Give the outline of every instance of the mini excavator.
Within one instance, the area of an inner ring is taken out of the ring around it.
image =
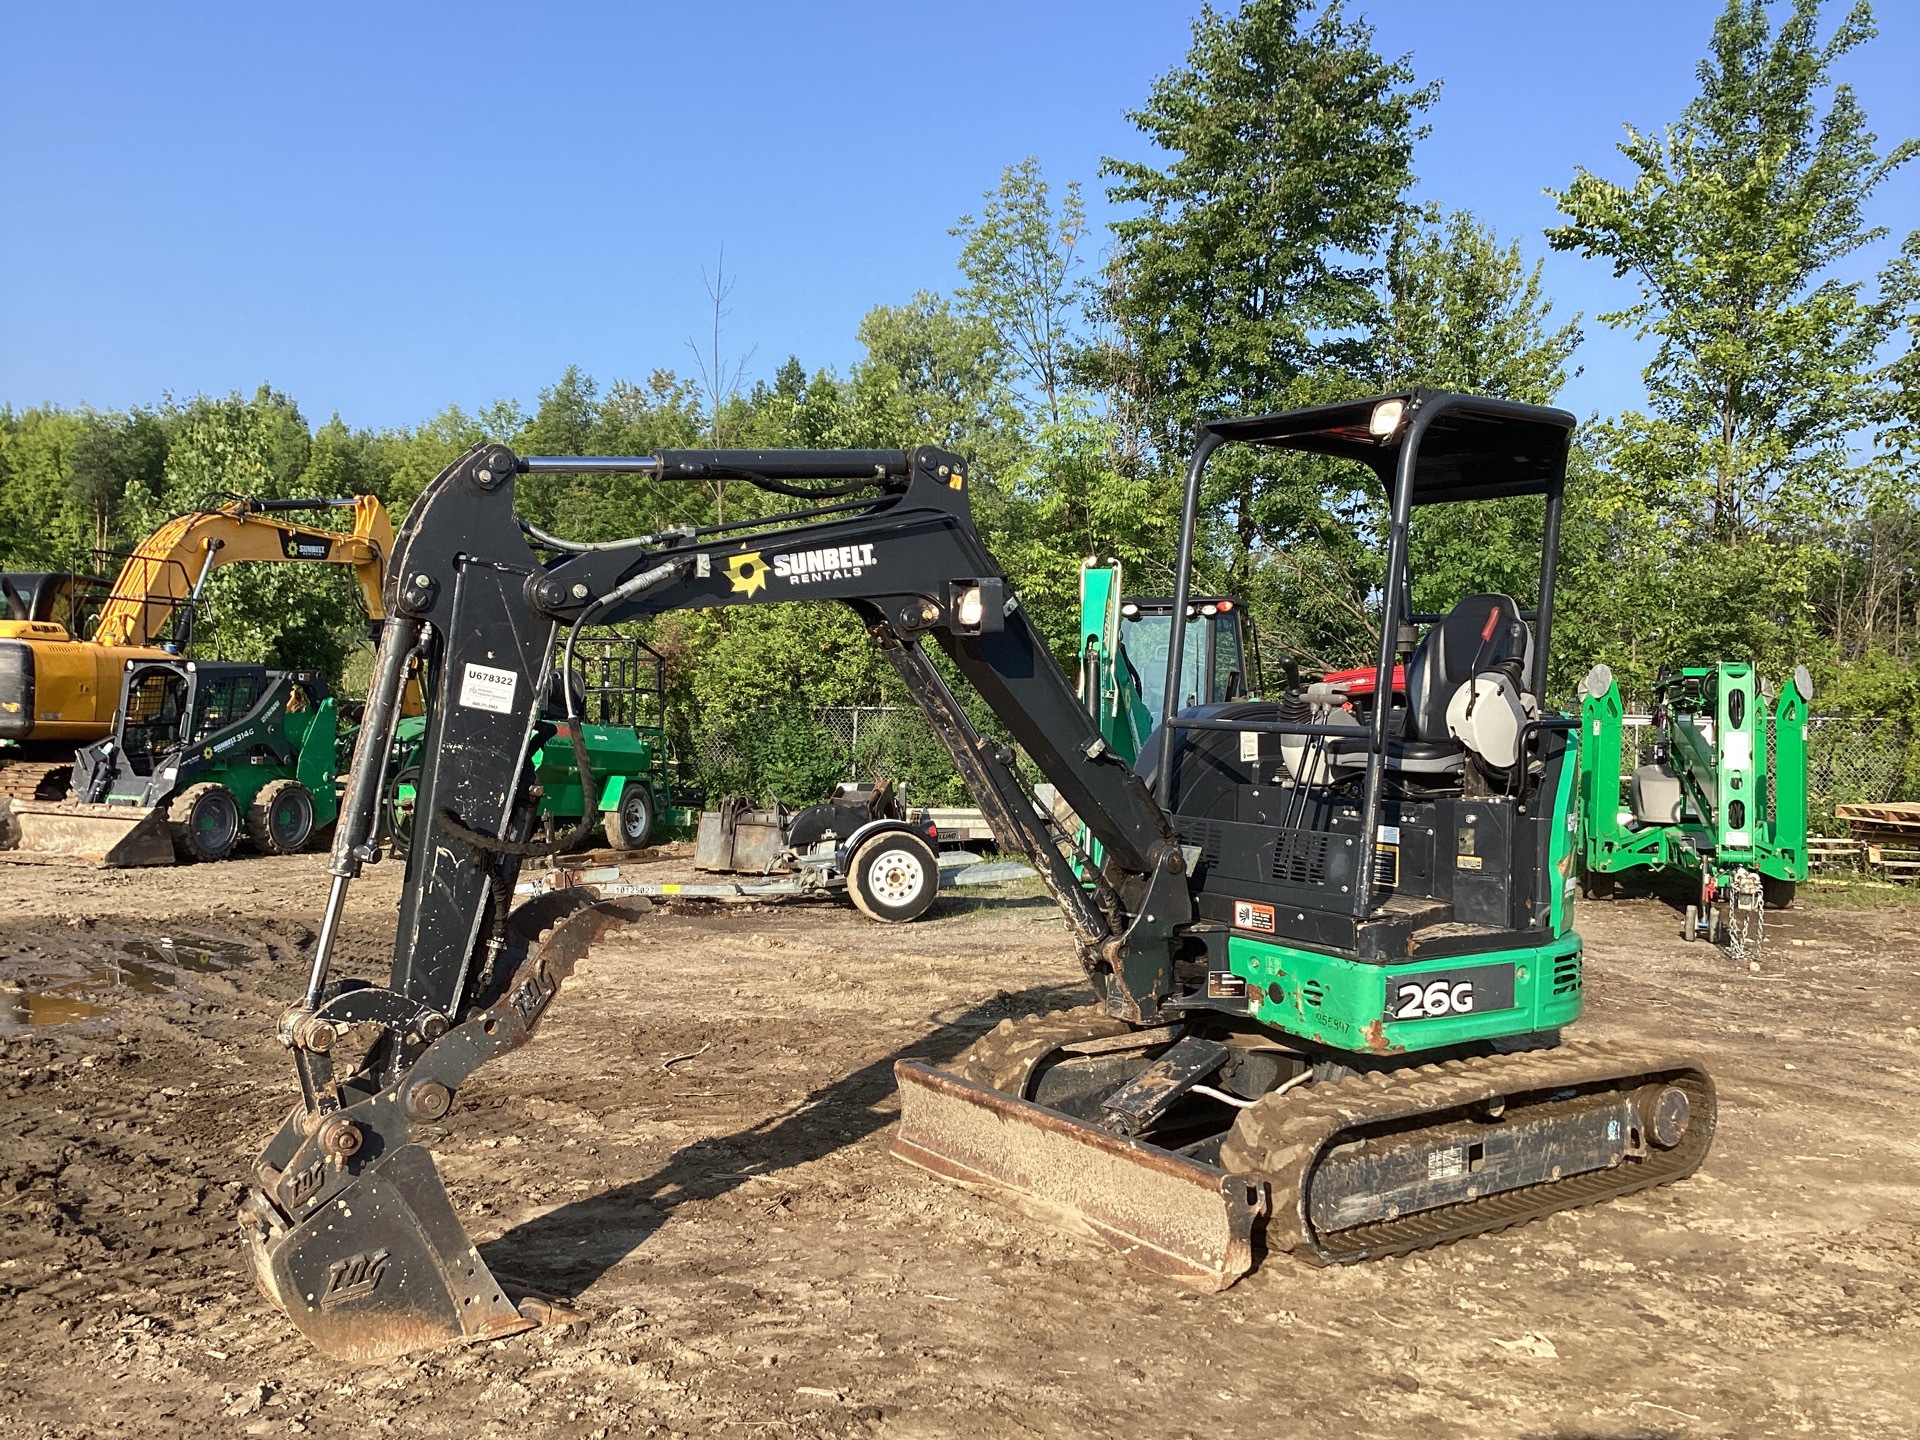
[[[257,1161],[239,1221],[261,1286],[313,1344],[352,1362],[508,1334],[541,1323],[543,1301],[509,1294],[462,1230],[421,1131],[444,1124],[475,1067],[527,1041],[593,939],[645,909],[568,889],[509,908],[519,863],[540,852],[528,756],[549,737],[540,702],[585,627],[696,607],[829,599],[852,605],[925,713],[1002,842],[1025,849],[1061,909],[1095,1000],[1082,1008],[1002,1023],[945,1068],[901,1060],[895,1155],[958,1183],[1023,1196],[1165,1275],[1218,1290],[1252,1267],[1256,1246],[1324,1264],[1402,1253],[1679,1179],[1702,1163],[1715,1127],[1714,1085],[1691,1058],[1561,1040],[1582,1009],[1581,941],[1571,926],[1575,721],[1542,707],[1571,414],[1441,391],[1416,392],[1202,425],[1187,469],[1172,615],[1190,605],[1201,478],[1224,445],[1332,457],[1371,471],[1390,515],[1373,686],[1332,699],[1304,682],[1277,699],[1182,703],[1181,684],[1166,684],[1157,726],[1134,764],[1116,754],[975,531],[963,458],[940,450],[666,451],[638,458],[520,457],[498,444],[473,448],[426,487],[399,535],[373,681],[329,865],[332,882],[305,995],[279,1023],[301,1097]],[[517,475],[639,473],[663,483],[736,479],[807,503],[792,513],[590,545],[568,542],[515,519]],[[1443,615],[1412,612],[1407,555],[1414,508],[1529,496],[1545,505],[1537,594],[1466,596]],[[383,984],[332,976],[347,887],[373,856],[385,758],[404,680],[420,664],[431,696],[391,969]],[[978,734],[929,654],[929,641],[979,693],[1015,744]],[[1086,827],[1087,848],[1034,805],[1015,745]],[[1185,626],[1171,625],[1164,674],[1183,675]]]

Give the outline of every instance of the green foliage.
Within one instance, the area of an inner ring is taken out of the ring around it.
[[[1851,87],[1831,81],[1833,63],[1875,34],[1866,0],[1854,5],[1825,44],[1818,41],[1819,0],[1797,0],[1776,33],[1761,0],[1729,0],[1714,28],[1711,57],[1700,64],[1701,93],[1664,134],[1630,129],[1620,149],[1635,171],[1630,187],[1581,171],[1556,198],[1569,223],[1548,232],[1553,246],[1607,261],[1641,291],[1638,302],[1603,319],[1658,339],[1658,349],[1646,372],[1650,412],[1631,412],[1603,428],[1609,459],[1701,538],[1730,543],[1794,520],[1828,520],[1859,486],[1852,443],[1857,433],[1891,419],[1886,377],[1878,356],[1914,297],[1884,283],[1876,296],[1836,273],[1836,266],[1886,233],[1866,223],[1864,205],[1890,174],[1920,152],[1920,142],[1903,141],[1882,157]]]
[[[1056,212],[1036,156],[1004,169],[998,189],[987,194],[980,217],[963,216],[951,233],[966,238],[958,264],[968,283],[956,295],[965,313],[983,324],[1005,363],[1036,396],[1036,408],[1047,423],[1060,424],[1076,342],[1078,310],[1074,273],[1081,262],[1077,250],[1088,229],[1079,184],[1068,184]]]
[[[1186,62],[1156,80],[1144,107],[1129,117],[1166,159],[1161,167],[1113,158],[1102,163],[1114,203],[1139,209],[1113,226],[1118,254],[1106,302],[1129,371],[1138,376],[1151,441],[1162,454],[1177,457],[1195,420],[1214,415],[1259,413],[1322,397],[1325,376],[1352,376],[1366,368],[1381,310],[1382,246],[1404,213],[1419,113],[1435,101],[1436,86],[1414,88],[1410,66],[1380,58],[1366,22],[1347,19],[1337,0],[1315,10],[1301,0],[1250,0],[1234,15],[1203,8]]]

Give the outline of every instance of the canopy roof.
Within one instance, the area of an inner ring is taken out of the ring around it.
[[[1206,422],[1199,431],[1226,440],[1350,459],[1371,466],[1391,494],[1399,455],[1410,434],[1420,431],[1412,504],[1424,505],[1521,495],[1547,495],[1564,477],[1569,439],[1576,417],[1564,410],[1442,391],[1417,390],[1267,415]],[[1398,401],[1404,416],[1387,436],[1376,436],[1369,427],[1378,406]]]

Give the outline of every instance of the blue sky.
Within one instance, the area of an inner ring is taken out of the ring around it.
[[[353,426],[418,423],[453,401],[471,409],[501,396],[528,402],[570,362],[605,380],[692,365],[685,341],[708,324],[701,274],[724,244],[734,289],[726,349],[757,348],[748,375],[767,375],[791,352],[813,368],[857,359],[855,328],[869,306],[954,285],[952,224],[1011,161],[1036,153],[1053,181],[1083,180],[1097,221],[1108,214],[1095,173],[1102,155],[1146,155],[1124,114],[1184,52],[1194,5],[1144,0],[798,5],[709,2],[702,4],[10,5],[0,113],[12,202],[0,236],[0,403],[117,406],[274,383],[317,420],[336,410]],[[1422,197],[1469,209],[1538,256],[1554,207],[1540,192],[1582,165],[1618,177],[1621,123],[1663,124],[1689,100],[1717,4],[1696,0],[1598,5],[1490,0],[1354,0],[1388,53],[1410,52],[1419,77],[1445,81],[1418,164]],[[1562,309],[1589,315],[1582,374],[1562,398],[1582,413],[1636,403],[1641,348],[1590,319],[1630,298],[1602,265],[1547,255],[1547,285]],[[1920,53],[1920,4],[1880,0],[1880,40],[1844,64],[1884,145],[1920,131],[1920,94],[1901,65]],[[1920,223],[1920,165],[1882,190],[1873,217],[1901,233]]]

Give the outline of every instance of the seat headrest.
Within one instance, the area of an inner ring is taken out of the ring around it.
[[[1432,626],[1420,641],[1406,668],[1411,736],[1429,741],[1448,738],[1445,715],[1456,690],[1474,676],[1518,659],[1523,676],[1531,654],[1531,636],[1514,599],[1503,594],[1481,594],[1461,598],[1446,617]]]

